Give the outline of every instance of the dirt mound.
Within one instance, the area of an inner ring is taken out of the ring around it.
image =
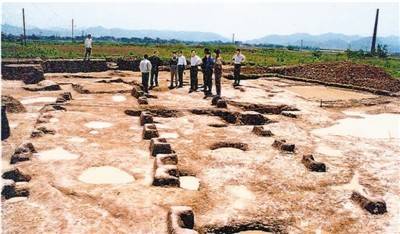
[[[291,76],[316,80],[324,82],[350,85],[394,92],[400,92],[400,80],[392,77],[381,68],[374,66],[363,64],[358,64],[350,62],[328,62],[324,63],[317,63],[293,66],[271,67],[249,66],[242,67],[242,74],[258,74],[258,78],[261,74],[270,73],[274,73],[282,75]]]
[[[366,87],[394,92],[400,91],[400,81],[393,78],[381,68],[373,66],[361,64],[357,64],[348,62],[335,62],[331,63],[320,63],[297,66],[291,67],[287,67],[282,70],[283,75],[295,76],[305,78],[321,80],[323,81],[337,83]]]
[[[26,112],[26,110],[22,103],[16,99],[11,96],[6,95],[2,95],[1,98],[2,104],[5,105],[6,109],[7,112],[12,113],[21,113]]]

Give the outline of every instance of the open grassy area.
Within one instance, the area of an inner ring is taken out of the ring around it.
[[[349,60],[353,62],[374,65],[383,68],[394,77],[400,78],[400,58],[396,57],[391,57],[384,59],[375,57],[355,58],[349,59],[345,52],[328,52],[316,53],[313,51],[298,51],[283,49],[255,48],[246,48],[242,50],[246,56],[249,63],[262,66],[274,66],[291,65],[318,62],[341,61]],[[93,52],[92,56],[96,58],[138,57],[146,53],[151,54],[155,49],[159,51],[161,57],[167,59],[170,55],[172,51],[182,50],[187,58],[194,48],[201,57],[205,46],[211,49],[221,48],[223,54],[223,58],[229,62],[236,48],[234,45],[190,45],[179,44],[169,45],[165,44],[161,45],[145,45],[119,44],[107,42],[100,42],[94,44]],[[60,42],[50,42],[30,43],[26,46],[13,42],[6,42],[2,41],[2,58],[33,58],[37,57],[46,58],[83,58],[84,50],[82,43]]]

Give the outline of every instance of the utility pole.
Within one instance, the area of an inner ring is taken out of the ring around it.
[[[72,19],[72,26],[71,24],[72,28],[72,35],[71,33],[72,42],[74,42],[74,19]]]
[[[235,33],[233,33],[232,36],[232,44],[235,44]]]
[[[377,28],[378,24],[379,10],[378,8],[376,11],[375,23],[374,26],[374,30],[372,40],[371,49],[371,53],[372,55],[375,54],[376,42]]]
[[[24,8],[22,8],[23,23],[23,42],[25,46],[26,44],[26,30],[25,17]]]

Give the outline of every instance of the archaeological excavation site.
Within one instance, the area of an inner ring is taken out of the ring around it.
[[[183,88],[169,89],[170,75],[168,66],[160,66],[159,85],[146,94],[143,89],[137,61],[34,59],[2,59],[2,233],[169,233],[174,234],[205,233],[250,234],[273,233],[400,233],[400,82],[378,67],[347,62],[328,62],[279,67],[243,66],[240,86],[233,87],[233,67],[230,63],[223,66],[222,95],[205,98],[202,92],[189,92],[189,70],[185,71]],[[199,86],[202,82],[202,73],[199,72]]]

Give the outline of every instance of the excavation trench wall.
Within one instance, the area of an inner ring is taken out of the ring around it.
[[[44,73],[68,73],[89,72],[99,72],[108,70],[107,61],[102,59],[95,59],[88,61],[79,60],[75,59],[50,59],[46,60],[38,59],[2,59],[2,70],[3,72],[6,65],[17,64],[21,65],[24,64],[34,64],[41,65]]]

